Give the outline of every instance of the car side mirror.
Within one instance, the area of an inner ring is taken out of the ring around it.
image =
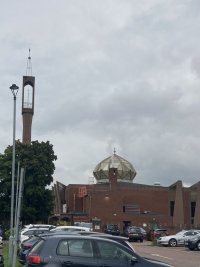
[[[131,266],[132,266],[138,262],[138,259],[137,258],[133,256],[131,259]]]

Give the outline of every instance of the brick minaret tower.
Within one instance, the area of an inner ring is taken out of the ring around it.
[[[23,87],[22,94],[22,107],[23,127],[23,135],[22,142],[25,143],[30,143],[31,141],[31,135],[32,119],[34,112],[34,103],[35,83],[35,78],[32,74],[31,58],[30,53],[30,48],[29,51],[29,55],[28,59],[27,64],[26,76],[23,76],[23,84],[22,89]]]

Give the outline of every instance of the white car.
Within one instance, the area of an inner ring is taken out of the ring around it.
[[[52,229],[56,227],[57,226],[46,224],[31,224],[27,225],[24,225],[21,231],[22,231],[33,228],[43,228]]]
[[[161,245],[166,246],[174,247],[184,245],[185,241],[189,237],[196,235],[200,233],[200,230],[196,230],[192,229],[190,230],[183,230],[174,235],[170,235],[161,237],[157,239],[157,244]]]
[[[41,234],[45,233],[49,233],[51,231],[47,228],[29,228],[31,229],[26,229],[22,231],[21,230],[20,237],[20,243],[21,243],[26,240],[29,239],[30,236]]]
[[[3,240],[1,235],[0,237],[0,246],[1,248],[3,244]]]
[[[78,226],[57,226],[57,227],[51,230],[50,231],[50,232],[65,231],[75,232],[76,230],[76,232],[85,231],[90,231],[90,228],[86,227]]]
[[[90,228],[90,231],[93,231],[93,226],[91,222],[74,222],[74,226],[78,226]]]

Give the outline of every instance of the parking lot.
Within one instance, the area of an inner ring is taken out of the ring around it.
[[[184,247],[168,247],[156,246],[152,246],[152,243],[149,241],[144,241],[143,243],[137,242],[133,242],[131,243],[135,249],[138,254],[144,257],[147,257],[152,259],[159,260],[172,265],[175,267],[200,267],[200,251],[191,251],[188,249]]]
[[[138,254],[144,257],[145,257],[165,262],[166,263],[173,265],[175,267],[200,267],[200,251],[191,251],[188,249],[184,247],[168,247],[156,246],[152,246],[152,243],[149,241],[144,241],[143,243],[137,242],[131,242],[132,245]],[[0,255],[2,251],[0,247]]]

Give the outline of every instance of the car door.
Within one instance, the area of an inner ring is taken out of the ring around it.
[[[184,245],[186,239],[193,234],[193,231],[191,230],[189,230],[185,232],[181,235],[182,234],[180,234],[177,239],[178,246],[179,245]]]
[[[97,249],[98,261],[98,266],[115,267],[119,267],[132,266],[134,265],[133,261],[135,261],[135,264],[139,267],[150,266],[147,262],[145,266],[141,258],[139,257],[133,252],[127,248],[116,243],[112,242],[108,242],[104,240],[95,240],[96,245]]]
[[[190,231],[185,232],[183,238],[183,242],[181,242],[184,246],[185,242],[186,244],[188,240],[189,239],[196,235],[200,233],[199,231],[193,230],[188,230]]]
[[[73,239],[68,238],[67,240],[61,240],[59,244],[58,243],[57,254],[62,267],[94,267],[98,266],[97,264],[97,260],[94,256],[92,242],[91,240],[77,239]]]

